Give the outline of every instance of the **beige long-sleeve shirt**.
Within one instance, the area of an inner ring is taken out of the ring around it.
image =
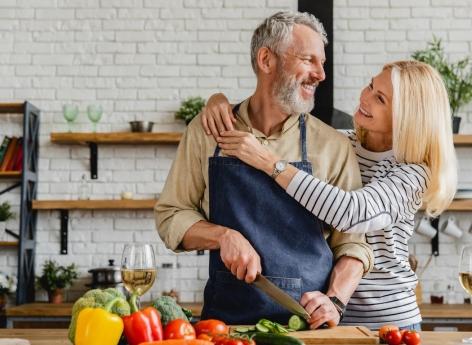
[[[155,207],[156,223],[159,235],[169,249],[177,250],[187,230],[198,221],[209,219],[208,158],[214,154],[216,143],[212,136],[206,136],[198,115],[189,125],[183,136],[178,148],[177,154],[158,202]],[[361,188],[361,182],[358,164],[351,146],[346,137],[314,117],[305,114],[307,134],[307,142],[308,160],[312,163],[314,175],[322,180],[346,190]],[[251,132],[269,149],[287,161],[301,161],[300,135],[298,115],[292,115],[285,122],[281,131],[268,137],[251,126],[247,110],[249,99],[241,104],[235,126],[237,130]],[[336,259],[346,255],[362,261],[366,273],[373,267],[373,252],[366,243],[364,234],[344,234],[332,229],[326,229],[325,234]]]

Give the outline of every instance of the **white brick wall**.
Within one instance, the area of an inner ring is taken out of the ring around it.
[[[216,91],[223,91],[233,100],[243,99],[252,92],[255,82],[249,61],[249,43],[252,31],[264,17],[280,9],[297,9],[297,0],[171,0],[88,0],[2,0],[0,4],[0,39],[2,43],[0,54],[0,99],[6,101],[30,100],[42,110],[39,199],[76,199],[82,174],[89,176],[88,148],[52,145],[49,141],[49,132],[68,130],[60,110],[63,104],[72,101],[80,105],[80,115],[74,127],[74,131],[91,131],[91,125],[85,114],[87,104],[98,103],[104,107],[104,116],[98,127],[99,131],[128,130],[127,121],[138,119],[155,121],[157,131],[183,130],[183,125],[175,121],[174,113],[183,98],[198,95],[206,97]],[[434,34],[444,39],[446,50],[452,59],[472,53],[472,44],[469,34],[472,24],[472,1],[421,0],[416,2],[395,0],[336,0],[334,12],[335,42],[335,106],[350,113],[356,103],[360,90],[373,73],[377,73],[384,62],[408,57],[414,49],[422,48]],[[82,278],[69,293],[71,299],[80,295],[89,279],[86,271],[92,267],[104,266],[111,257],[118,263],[124,244],[131,241],[154,242],[159,263],[168,262],[179,263],[181,299],[187,301],[201,300],[203,284],[207,276],[207,257],[186,253],[177,256],[165,249],[155,233],[152,211],[98,212],[74,211],[70,213],[69,256],[59,256],[59,216],[57,212],[41,212],[38,220],[37,272],[45,259],[52,258],[64,264],[78,263]],[[154,197],[162,190],[176,147],[99,146],[99,179],[90,182],[93,198],[118,198],[122,190],[130,190],[138,198]],[[455,267],[460,244],[442,235],[441,254],[423,275],[426,299],[439,276],[432,271],[442,270],[458,290],[456,275],[450,268]],[[15,273],[17,264],[16,250],[1,248],[0,270]],[[0,134],[20,134],[20,118],[13,116],[1,119]],[[428,242],[419,236],[412,241],[412,250],[423,264],[430,252]],[[463,183],[471,185],[469,151],[460,152],[462,166],[461,175]],[[472,106],[463,111],[463,132],[472,132]],[[1,196],[1,200],[9,200],[17,206],[19,197],[16,191]],[[468,213],[460,217],[462,227],[468,228]],[[156,286],[146,298],[157,295],[159,291],[159,276]],[[9,224],[10,229],[17,227],[17,219]],[[8,184],[0,181],[0,190]],[[464,242],[471,242],[468,234]]]

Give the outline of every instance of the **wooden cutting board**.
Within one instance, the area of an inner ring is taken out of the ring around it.
[[[317,344],[356,345],[355,344],[379,344],[379,338],[372,332],[365,327],[357,326],[340,326],[334,328],[314,330],[291,332],[288,335],[299,339],[305,342],[306,345]]]

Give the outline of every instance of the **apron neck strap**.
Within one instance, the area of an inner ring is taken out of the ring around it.
[[[237,115],[239,111],[239,109],[242,103],[238,103],[240,104],[236,104],[233,108],[232,111],[234,115]],[[218,157],[221,149],[220,148],[217,143],[213,157]]]
[[[307,157],[306,137],[306,133],[305,114],[303,113],[299,115],[300,135],[300,142],[302,154],[302,161],[306,162],[308,160]]]
[[[305,117],[304,119],[305,114],[301,113],[299,117],[300,133],[300,142],[302,153],[302,161],[308,161],[307,157],[306,138],[306,130]],[[242,103],[239,103],[234,106],[232,110],[233,114],[237,115],[237,114]],[[216,146],[213,157],[218,157],[221,149],[217,144]]]

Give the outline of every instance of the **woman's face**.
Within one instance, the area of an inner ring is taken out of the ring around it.
[[[360,97],[360,103],[354,115],[354,120],[356,125],[366,130],[371,134],[382,134],[391,136],[392,132],[392,102],[393,90],[391,80],[391,70],[384,70],[372,79],[370,84],[362,90]]]

